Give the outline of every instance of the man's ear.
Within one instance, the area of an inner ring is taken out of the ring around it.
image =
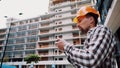
[[[89,17],[89,21],[91,25],[92,24],[94,23],[94,19],[91,15],[91,17]]]
[[[93,27],[95,25],[95,21],[93,17],[91,17],[93,16],[89,17],[90,26]]]

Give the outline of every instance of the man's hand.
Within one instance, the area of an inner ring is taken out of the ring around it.
[[[64,47],[67,42],[66,41],[62,39],[58,39],[55,43],[55,44],[58,48],[60,51],[64,51]]]

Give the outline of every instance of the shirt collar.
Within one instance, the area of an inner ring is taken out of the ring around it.
[[[90,28],[90,30],[86,33],[89,34],[93,31],[100,26],[102,25],[97,25],[96,27]]]
[[[89,34],[97,27],[92,27],[94,28],[90,28],[90,30],[86,33]]]

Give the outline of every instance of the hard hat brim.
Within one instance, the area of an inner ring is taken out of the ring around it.
[[[78,18],[76,16],[73,20],[74,23],[78,23]]]
[[[78,18],[82,18],[86,16],[84,15],[82,16],[76,16],[73,20],[74,23],[78,23]]]

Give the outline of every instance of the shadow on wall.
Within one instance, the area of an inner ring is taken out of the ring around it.
[[[116,55],[116,59],[118,64],[118,68],[120,68],[120,27],[119,27],[115,34],[117,40],[117,44],[116,49],[117,47]]]

